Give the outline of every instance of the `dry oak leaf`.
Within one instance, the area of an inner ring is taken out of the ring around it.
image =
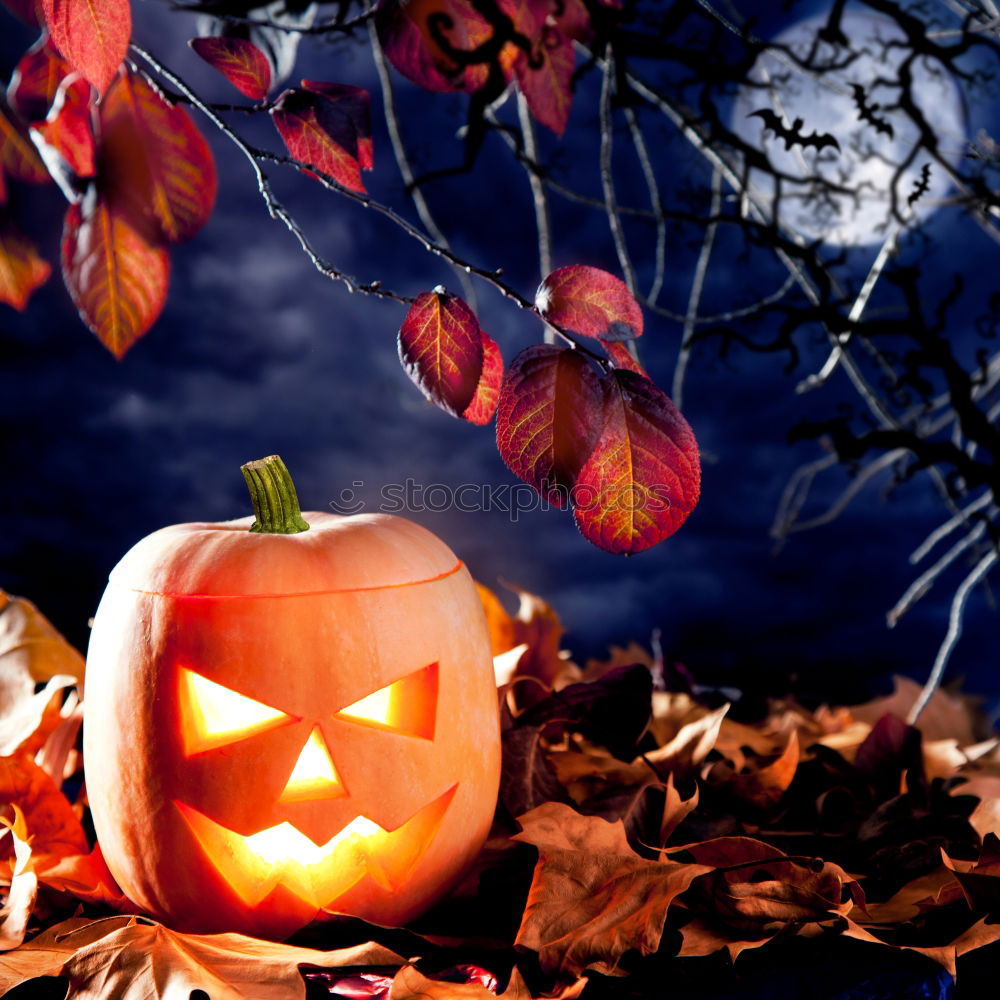
[[[16,756],[0,758],[0,808],[15,805],[23,812],[34,856],[53,855],[59,857],[86,853],[90,849],[79,819],[69,802],[49,775],[39,768],[27,754],[22,753]],[[0,840],[0,858],[12,859],[12,847]],[[0,871],[5,866],[0,861]]]
[[[837,865],[817,859],[791,857],[763,842],[746,837],[724,837],[668,850],[667,855],[681,854],[713,870],[693,882],[681,903],[697,916],[682,928],[683,941],[680,957],[712,954],[725,946],[733,959],[743,950],[760,946],[780,931],[797,932],[804,927],[844,917],[864,898],[856,881]]]
[[[82,684],[84,673],[84,659],[43,615],[33,603],[0,590],[0,717],[10,713],[19,702],[33,696],[36,683],[50,680],[60,675],[70,675]]]
[[[559,803],[548,803],[519,818],[523,832],[512,838],[538,847],[539,855],[522,922],[514,944],[536,951],[543,970],[562,979],[572,978],[588,967],[612,974],[625,952],[634,949],[645,955],[655,952],[659,946],[668,909],[676,897],[687,889],[695,878],[711,870],[708,865],[644,860],[629,847],[622,822],[611,823],[596,817],[586,817]]]
[[[0,988],[41,975],[68,977],[70,995],[100,996],[103,1000],[188,1000],[194,990],[202,990],[214,1000],[294,1000],[305,997],[305,985],[298,966],[307,965],[323,968],[372,965],[403,966],[401,957],[373,942],[328,952],[263,941],[237,934],[193,935],[179,934],[145,918],[113,917],[91,923],[72,921],[56,926],[0,960]]]

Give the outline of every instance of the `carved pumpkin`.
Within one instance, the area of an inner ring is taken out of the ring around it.
[[[174,927],[201,932],[229,930],[281,938],[325,913],[346,913],[391,926],[407,922],[446,893],[481,846],[491,823],[499,776],[498,719],[489,643],[481,604],[466,568],[442,541],[413,522],[384,515],[299,514],[293,486],[279,458],[245,465],[257,519],[169,526],[141,540],[114,569],[94,622],[88,657],[84,741],[87,787],[98,837],[109,868],[134,904]]]

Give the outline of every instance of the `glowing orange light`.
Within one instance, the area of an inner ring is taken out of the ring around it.
[[[246,837],[220,824],[187,804],[174,801],[203,850],[245,904],[258,905],[280,884],[317,909],[328,906],[368,875],[387,892],[395,891],[405,882],[434,839],[457,788],[457,784],[432,801],[395,830],[388,831],[367,817],[358,816],[324,845],[318,845],[287,821]]]
[[[337,716],[348,721],[431,740],[434,736],[436,710],[438,691],[438,663],[433,663],[402,678],[364,697],[341,710]]]
[[[182,736],[185,754],[190,755],[238,741],[294,720],[285,713],[257,701],[210,680],[187,668],[181,668],[179,672]]]
[[[331,758],[319,726],[313,729],[300,754],[280,798],[281,801],[299,801],[325,797],[339,797],[345,794],[344,788]]]

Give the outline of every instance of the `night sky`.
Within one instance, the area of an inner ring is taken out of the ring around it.
[[[0,305],[0,394],[5,482],[0,498],[0,587],[32,599],[80,647],[111,567],[136,540],[166,523],[234,518],[250,512],[239,464],[276,451],[295,476],[303,508],[323,510],[348,487],[373,511],[385,484],[515,486],[496,452],[492,428],[475,428],[434,409],[407,379],[396,356],[395,335],[405,312],[399,304],[353,295],[317,274],[282,226],[268,219],[244,160],[197,117],[217,156],[221,192],[211,221],[191,243],[172,250],[171,290],[162,318],[119,364],[81,323],[57,274],[22,314]],[[768,534],[783,488],[798,465],[821,456],[815,441],[788,443],[789,430],[805,418],[833,415],[853,399],[842,377],[815,393],[796,396],[794,385],[821,365],[828,350],[819,330],[800,341],[799,365],[787,373],[788,356],[698,345],[684,386],[684,410],[704,453],[702,503],[675,537],[631,560],[606,554],[585,543],[567,513],[447,512],[408,513],[444,538],[485,584],[507,581],[547,597],[564,618],[567,646],[580,659],[660,628],[666,656],[683,660],[701,680],[751,685],[755,678],[791,677],[806,695],[849,700],[898,671],[923,680],[946,629],[948,601],[967,568],[958,565],[890,632],[884,615],[922,568],[909,565],[907,556],[949,515],[923,475],[884,495],[888,477],[877,479],[831,524],[792,536],[778,552]],[[470,175],[427,188],[434,214],[460,254],[486,268],[504,267],[506,280],[530,299],[540,278],[528,183],[493,135]],[[377,278],[402,294],[415,295],[440,283],[461,294],[455,273],[387,222],[286,169],[273,167],[275,189],[328,259],[365,282]],[[998,249],[959,209],[945,207],[925,222],[925,237],[903,238],[897,264],[920,261],[929,303],[947,292],[957,271],[964,279],[954,336],[977,347],[974,323],[996,285]],[[395,76],[401,124],[420,169],[458,161],[467,97],[430,95]],[[703,301],[706,312],[745,306],[781,285],[785,274],[771,256],[748,251],[737,232],[718,235]],[[186,47],[195,20],[151,3],[137,3],[134,36],[210,100],[231,101],[236,93]],[[596,111],[599,80],[592,74],[581,81],[565,142],[541,135],[544,148],[577,187],[598,197]],[[972,598],[948,675],[998,702],[994,609],[982,588]],[[554,197],[555,266],[584,263],[619,272],[604,216]],[[304,41],[295,76],[367,87],[379,109],[378,82],[365,45]],[[665,199],[679,201],[708,182],[705,164],[671,128],[650,116],[647,135]],[[478,314],[509,360],[541,337],[538,323],[480,284]],[[14,214],[55,261],[63,204],[57,190],[15,189]],[[652,377],[669,392],[680,341],[680,325],[647,312],[641,354]],[[683,314],[700,240],[669,233],[663,305]],[[410,216],[383,123],[375,116],[375,170],[364,179],[373,195]],[[0,67],[6,79],[33,34],[0,12]],[[770,3],[755,30],[766,37],[823,7],[800,2],[791,14]],[[850,482],[839,466],[818,479],[808,507],[819,514]],[[617,131],[623,193],[639,202],[644,193],[622,129]],[[968,104],[966,133],[995,129],[997,116],[986,99]],[[266,119],[236,122],[253,142],[281,151],[273,125]],[[838,267],[846,281],[859,281],[878,247],[853,250]],[[629,223],[635,247],[650,246],[651,227]],[[652,259],[637,255],[641,283],[649,286]],[[892,307],[892,289],[877,292],[872,308]]]

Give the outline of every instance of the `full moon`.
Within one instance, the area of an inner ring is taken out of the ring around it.
[[[932,213],[951,186],[945,171],[922,144],[919,130],[899,103],[905,95],[899,80],[900,66],[913,53],[900,28],[885,16],[848,12],[841,18],[841,30],[848,40],[846,47],[817,38],[827,19],[817,16],[799,22],[780,33],[771,43],[785,47],[804,60],[813,48],[814,74],[803,70],[794,60],[769,51],[760,56],[749,75],[754,86],[742,86],[734,103],[730,127],[750,145],[763,151],[774,168],[797,179],[783,184],[779,204],[775,206],[773,179],[758,171],[750,173],[750,193],[766,211],[777,211],[780,226],[811,241],[818,239],[837,246],[865,246],[885,238],[894,192],[899,213],[907,223]],[[939,153],[950,163],[958,162],[966,136],[962,96],[953,79],[942,66],[922,55],[911,62],[912,82],[909,95],[938,139]],[[841,148],[805,146],[793,142],[790,147],[753,111],[774,111],[782,126],[803,135],[831,135]],[[817,177],[852,190],[830,194],[808,180]],[[924,177],[928,188],[920,191]]]

